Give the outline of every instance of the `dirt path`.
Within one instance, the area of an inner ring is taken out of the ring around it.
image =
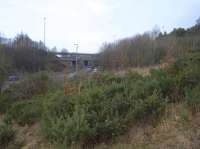
[[[22,148],[20,149],[53,149],[50,144],[46,143],[44,138],[43,137],[41,133],[41,128],[40,123],[36,123],[31,126],[26,126],[22,127],[16,124],[13,125],[13,126],[17,133],[16,134],[16,141],[22,144]]]

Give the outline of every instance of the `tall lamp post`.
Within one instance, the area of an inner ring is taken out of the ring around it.
[[[46,49],[46,17],[44,17],[44,49]]]
[[[78,73],[78,52],[79,44],[74,44],[76,47],[76,73]]]

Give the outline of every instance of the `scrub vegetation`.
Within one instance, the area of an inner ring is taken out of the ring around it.
[[[62,89],[50,87],[50,81],[45,73],[39,73],[13,86],[6,92],[1,95],[1,112],[5,114],[2,127],[1,136],[1,140],[6,140],[5,144],[13,139],[14,133],[10,127],[14,122],[21,126],[30,125],[40,122],[43,135],[48,140],[54,144],[59,144],[65,147],[77,144],[83,147],[91,147],[103,142],[107,143],[128,132],[133,125],[144,124],[148,124],[154,126],[158,125],[166,111],[166,108],[171,104],[184,103],[189,111],[194,114],[199,111],[200,104],[199,85],[200,79],[199,75],[200,71],[200,51],[193,51],[166,68],[162,69],[151,70],[149,75],[143,76],[135,72],[128,72],[122,76],[115,75],[111,73],[98,73],[88,80],[82,80],[82,86],[80,94],[76,94],[67,96]],[[78,81],[72,81],[71,83],[76,85]],[[187,119],[187,114],[185,118],[183,115],[183,119]]]
[[[147,59],[144,57],[145,61],[141,61],[141,57],[138,56],[135,62],[129,61],[119,66],[111,62],[100,61],[101,65],[106,71],[99,72],[89,77],[85,76],[78,77],[74,80],[68,80],[68,85],[81,87],[79,92],[68,95],[64,95],[64,87],[51,80],[48,73],[49,67],[49,61],[34,63],[27,65],[23,61],[24,66],[20,65],[20,61],[25,59],[14,59],[10,57],[15,62],[9,64],[4,62],[0,63],[0,85],[11,71],[26,71],[30,74],[21,80],[12,84],[0,94],[0,147],[7,149],[12,148],[20,148],[27,145],[28,141],[36,139],[37,141],[31,144],[33,148],[98,148],[102,149],[107,148],[139,148],[143,149],[150,148],[185,148],[189,147],[196,148],[200,143],[197,139],[200,135],[196,130],[200,127],[198,117],[200,106],[200,51],[199,36],[195,36],[199,31],[199,25],[187,30],[178,29],[169,34],[159,35],[158,37],[146,40],[158,44],[160,40],[167,41],[176,35],[176,44],[172,56],[170,52],[173,49],[158,47],[152,51],[156,52]],[[154,64],[159,64],[170,56],[173,58],[173,62],[169,62],[163,67],[152,69],[145,75],[140,74],[132,69],[128,72],[126,68],[137,66],[146,66],[149,60]],[[125,72],[121,75],[110,72],[119,68],[124,68]],[[134,39],[134,44],[130,46],[137,45],[137,41],[143,41],[143,35]],[[40,48],[42,54],[48,54],[44,57],[56,58]],[[120,51],[120,49],[115,50],[116,47],[120,46],[121,42],[110,51],[114,54]],[[103,55],[110,56],[106,53],[111,50],[104,49]],[[30,134],[23,131],[24,130],[30,131],[29,128],[33,129]],[[185,133],[190,134],[188,138],[183,138]],[[190,40],[196,41],[192,48]],[[18,136],[25,135],[23,139]],[[41,60],[36,59],[33,63]],[[31,135],[36,137],[30,139]],[[160,57],[153,57],[158,54]],[[138,48],[133,48],[133,52]],[[15,52],[24,53],[16,50]],[[145,45],[147,42],[141,42]],[[188,43],[186,46],[182,44]],[[179,140],[178,144],[175,140]],[[182,46],[186,47],[183,50]],[[165,129],[161,128],[163,125]],[[179,49],[182,49],[180,53]],[[178,52],[178,55],[174,54]],[[18,48],[23,49],[24,47]]]

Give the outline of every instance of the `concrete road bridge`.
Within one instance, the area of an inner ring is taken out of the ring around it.
[[[79,70],[80,69],[89,68],[87,67],[93,68],[97,66],[97,56],[99,55],[95,54],[79,53],[58,52],[54,52],[55,55],[60,58],[63,62],[67,63],[68,67],[72,70],[75,70],[76,69],[76,65],[78,65]],[[76,62],[77,60],[77,63]]]

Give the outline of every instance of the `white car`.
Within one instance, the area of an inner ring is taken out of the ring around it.
[[[97,71],[97,68],[94,68],[93,71],[93,73],[97,73],[98,69]]]

